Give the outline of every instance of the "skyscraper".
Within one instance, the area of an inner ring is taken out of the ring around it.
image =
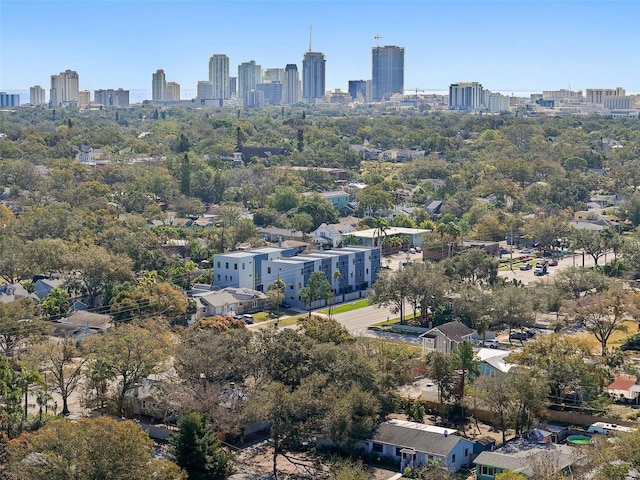
[[[404,89],[404,48],[395,46],[378,46],[372,48],[372,89],[373,101],[379,101],[387,98],[396,93],[403,93]]]
[[[167,86],[166,82],[165,73],[163,69],[158,69],[152,76],[152,101],[166,101],[166,94]]]
[[[212,85],[212,98],[225,99],[230,99],[230,84],[229,80],[230,76],[229,63],[229,58],[223,54],[214,54],[209,61],[209,80]]]
[[[351,96],[352,100],[358,100],[359,97],[366,102],[367,92],[367,80],[349,80],[348,85],[348,91]]]
[[[214,98],[213,95],[213,87],[211,81],[198,81],[197,88],[197,99],[210,99]]]
[[[165,100],[168,101],[175,102],[180,101],[180,85],[175,82],[167,82],[166,87],[166,96]]]
[[[51,106],[72,106],[77,107],[79,98],[79,77],[76,71],[66,70],[58,75],[52,75],[51,78],[50,101]]]
[[[116,90],[112,89],[102,89],[94,91],[94,99],[96,103],[106,106],[129,106],[129,90],[125,90],[121,88]]]
[[[296,64],[287,64],[285,68],[285,75],[283,87],[283,103],[290,104],[298,103],[300,100],[300,82],[298,70]]]
[[[39,85],[34,86],[30,88],[30,103],[35,106],[42,105],[46,104],[45,94],[45,90]]]
[[[262,83],[279,82],[284,82],[285,69],[279,68],[266,68],[263,73],[263,79]]]
[[[484,91],[483,86],[477,82],[460,82],[449,85],[449,109],[456,110],[470,110],[480,108],[485,104]]]
[[[320,52],[315,52],[309,51],[305,53],[303,60],[303,101],[310,103],[314,103],[316,99],[324,97],[325,93],[325,66],[326,60],[324,54]]]
[[[262,75],[262,70],[261,66],[256,64],[254,60],[248,62],[244,62],[238,66],[237,95],[238,99],[243,102],[245,101],[245,97],[247,93],[255,89],[257,84],[261,83]]]

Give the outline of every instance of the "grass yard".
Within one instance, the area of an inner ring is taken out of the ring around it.
[[[367,299],[357,300],[359,301],[339,305],[333,308],[333,314],[343,313],[365,307],[369,306],[369,302]],[[327,315],[329,314],[329,308],[318,311],[321,313]]]

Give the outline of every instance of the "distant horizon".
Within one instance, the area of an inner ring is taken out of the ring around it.
[[[19,94],[38,84],[48,91],[51,76],[67,69],[78,71],[81,91],[121,87],[132,91],[150,91],[152,73],[164,68],[167,80],[179,83],[184,91],[195,90],[199,80],[208,80],[208,60],[216,52],[230,57],[230,74],[235,77],[239,63],[253,59],[264,68],[283,68],[288,63],[296,63],[302,75],[302,57],[309,47],[309,26],[313,26],[313,50],[326,54],[327,90],[347,90],[349,80],[371,79],[371,50],[380,34],[380,44],[405,47],[404,90],[447,91],[450,83],[475,80],[493,92],[540,92],[546,90],[624,87],[629,92],[640,92],[640,67],[635,20],[640,12],[640,2],[610,1],[435,1],[327,0],[323,1],[197,0],[0,0],[0,91]]]

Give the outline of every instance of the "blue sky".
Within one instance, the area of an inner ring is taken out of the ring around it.
[[[233,75],[242,61],[255,60],[264,67],[282,67],[295,62],[301,70],[301,59],[309,44],[309,26],[313,24],[313,50],[326,53],[327,88],[347,88],[348,79],[366,79],[371,77],[371,49],[378,33],[382,38],[380,44],[405,46],[405,89],[444,90],[455,81],[478,81],[491,91],[511,92],[566,88],[570,85],[573,89],[625,87],[629,92],[640,92],[640,32],[637,28],[640,1],[430,1],[424,0],[402,1],[322,1],[108,0],[58,1],[0,0],[0,91],[18,91],[39,84],[48,90],[51,75],[69,68],[79,73],[81,89],[116,88],[150,90],[152,72],[163,67],[167,80],[180,83],[183,91],[195,89],[198,80],[208,79],[208,58],[214,53],[228,54]]]

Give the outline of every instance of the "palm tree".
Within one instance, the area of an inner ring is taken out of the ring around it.
[[[386,239],[386,231],[389,227],[388,222],[384,219],[379,217],[375,217],[375,229],[373,242],[372,247],[378,246],[382,257],[382,252],[383,244]],[[377,245],[374,244],[377,238]]]

